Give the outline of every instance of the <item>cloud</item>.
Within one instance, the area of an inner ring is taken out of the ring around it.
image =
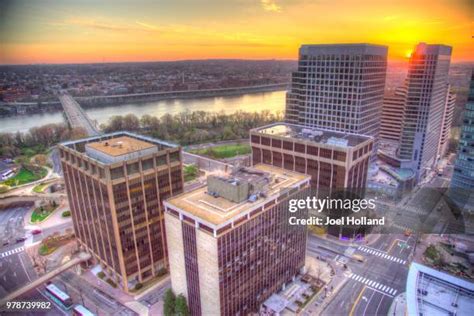
[[[69,24],[81,26],[90,28],[95,29],[110,31],[126,31],[130,30],[130,27],[126,25],[121,25],[117,24],[109,23],[98,22],[94,20],[78,19],[73,19],[68,21]]]
[[[159,30],[159,28],[153,25],[137,21],[133,24],[134,23],[118,23],[98,21],[94,19],[86,18],[71,18],[61,21],[57,21],[49,22],[46,24],[52,27],[62,28],[70,26],[77,26],[89,29],[93,29],[98,30],[114,32],[131,32],[135,31],[144,32],[154,32]]]
[[[274,12],[281,12],[282,10],[281,6],[278,5],[275,0],[262,0],[260,1],[262,6],[265,11]]]
[[[138,21],[135,22],[135,23],[140,26],[147,30],[153,31],[157,31],[158,29],[159,28],[153,25]]]

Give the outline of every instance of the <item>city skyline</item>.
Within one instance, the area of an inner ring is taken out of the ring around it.
[[[104,1],[0,0],[0,314],[12,312],[21,315],[150,315],[179,316],[220,315],[364,315],[469,315],[474,308],[474,67],[472,0],[364,0],[168,0]]]
[[[72,3],[58,3],[44,0],[35,2],[21,1],[2,1],[0,36],[3,48],[0,54],[0,64],[121,62],[226,58],[255,59],[297,59],[296,51],[301,43],[368,43],[388,45],[388,61],[405,61],[417,42],[438,43],[453,46],[453,62],[474,61],[469,1],[422,1],[412,5],[407,1],[395,4],[368,1],[355,5],[350,1],[319,2],[271,0],[252,1],[246,0],[219,2],[188,1],[177,3],[169,1],[158,3],[147,2],[131,5],[121,1],[111,3],[106,1],[92,4],[87,1]]]

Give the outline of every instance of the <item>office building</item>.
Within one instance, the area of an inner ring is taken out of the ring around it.
[[[299,51],[298,70],[292,74],[291,89],[287,94],[286,107],[286,122],[320,129],[373,136],[374,140],[378,139],[387,65],[387,46],[364,44],[335,44],[333,45],[302,45]],[[376,153],[376,142],[372,152],[374,158]]]
[[[451,47],[442,45],[430,45],[420,42],[410,57],[407,81],[408,94],[399,152],[402,168],[409,168],[415,171],[418,180],[424,178],[433,168],[437,162],[438,149],[447,94],[449,69],[451,54]]]
[[[174,197],[165,201],[165,219],[172,288],[176,294],[183,294],[187,299],[191,315],[247,315],[258,312],[261,304],[273,293],[277,291],[299,274],[305,263],[306,240],[307,234],[305,226],[290,225],[289,217],[305,218],[308,210],[302,210],[292,213],[288,211],[289,199],[305,198],[309,187],[309,176],[266,165],[260,164],[250,168],[241,168],[230,174],[218,174],[209,178],[207,185]]]
[[[250,134],[252,150],[252,161],[254,165],[262,163],[310,175],[312,188],[318,190],[323,189],[330,194],[333,190],[356,189],[362,194],[366,186],[369,159],[373,146],[373,138],[368,136],[318,129],[285,123],[276,123],[251,130]]]
[[[183,192],[183,180],[180,147],[154,139],[126,132],[110,134],[63,143],[59,147],[61,163],[75,232],[80,246],[92,255],[110,277],[127,291],[137,284],[145,282],[160,274],[168,267],[165,237],[163,202],[167,197]]]
[[[474,214],[474,197],[470,197],[471,193],[474,188],[474,73],[471,78],[468,100],[465,106],[465,111],[464,111],[460,137],[457,158],[455,164],[450,186],[451,191],[451,195],[455,201],[461,205],[463,209],[467,210]]]
[[[405,114],[405,110],[407,94],[407,89],[405,85],[396,89],[393,94],[389,94],[385,96],[383,102],[381,119],[380,128],[380,139],[388,141],[392,141],[398,143],[400,140],[402,126]]]
[[[440,158],[445,156],[447,152],[450,138],[451,136],[451,128],[453,120],[455,106],[456,100],[456,94],[452,91],[450,86],[448,86],[448,92],[446,98],[446,102],[443,115],[441,135],[439,143],[438,156]]]

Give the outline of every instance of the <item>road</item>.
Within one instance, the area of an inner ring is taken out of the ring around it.
[[[157,303],[158,301],[163,300],[164,293],[165,293],[167,289],[171,288],[171,280],[170,278],[165,282],[158,288],[151,291],[140,299],[139,301],[148,307]]]
[[[69,295],[76,303],[80,303],[93,312],[99,314],[112,315],[135,315],[137,314],[99,289],[92,287],[89,283],[85,282],[78,275],[71,271],[66,271],[60,275],[53,281],[58,287]]]
[[[51,152],[50,157],[52,164],[53,168],[53,172],[61,176],[63,175],[61,165],[59,151],[56,146],[55,146]]]
[[[77,102],[72,96],[66,93],[62,93],[58,96],[60,101],[66,114],[66,116],[72,128],[83,128],[89,136],[95,136],[100,134],[98,130],[94,124],[85,112]]]
[[[330,303],[323,312],[323,315],[386,315],[395,296],[400,293],[405,291],[406,282],[406,278],[408,274],[408,259],[415,240],[402,235],[390,234],[392,235],[381,235],[375,243],[369,247],[363,245],[352,247],[355,254],[364,256],[365,262],[362,263],[352,260],[345,261],[351,272],[344,272],[347,281],[339,291],[335,294]]]
[[[24,228],[24,217],[29,210],[29,206],[20,206],[18,207],[14,207],[2,210],[0,210],[0,258],[4,257],[8,253],[22,246],[23,246],[23,242],[19,243],[16,242],[16,239],[25,236],[26,231]]]

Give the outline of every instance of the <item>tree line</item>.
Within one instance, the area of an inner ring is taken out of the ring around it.
[[[275,113],[265,110],[260,112],[247,112],[239,111],[232,114],[225,114],[224,112],[188,111],[173,115],[167,114],[160,117],[144,115],[140,118],[133,114],[112,116],[107,123],[100,126],[105,133],[125,130],[148,135],[160,139],[170,141],[184,145],[215,141],[248,138],[250,129],[282,120],[284,115],[280,112]],[[43,153],[50,147],[62,141],[79,139],[88,136],[83,128],[71,129],[68,125],[64,124],[50,124],[32,128],[28,132],[6,133],[0,133],[0,157],[7,157],[12,158],[22,155],[30,157],[36,154]]]
[[[244,138],[248,138],[250,129],[275,122],[283,119],[282,113],[275,113],[265,110],[260,112],[247,112],[239,111],[232,114],[226,114],[223,112],[208,112],[204,111],[184,112],[175,115],[165,114],[159,118],[155,116],[148,115],[144,115],[140,118],[133,114],[128,114],[123,116],[119,115],[111,117],[107,123],[100,126],[106,132],[112,132],[124,130],[146,134],[159,139],[171,141],[184,145],[214,141],[229,140]]]
[[[78,139],[88,136],[84,129],[80,128],[71,129],[67,124],[47,124],[47,125],[31,128],[28,132],[6,133],[0,133],[0,157],[14,158],[20,155],[31,156],[36,154],[43,153],[50,147],[60,142],[68,140]]]

